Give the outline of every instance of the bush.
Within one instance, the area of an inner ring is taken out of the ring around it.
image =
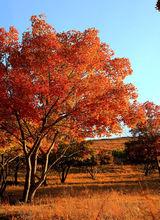
[[[127,162],[127,158],[125,150],[113,150],[112,153],[113,158],[114,162],[115,163],[119,163],[117,164],[121,163],[119,164],[123,163],[126,163]]]

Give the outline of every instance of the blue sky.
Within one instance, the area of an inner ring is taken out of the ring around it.
[[[52,24],[57,31],[63,31],[71,29],[83,30],[89,27],[96,27],[99,31],[101,40],[109,44],[115,52],[116,56],[129,58],[131,62],[133,70],[133,75],[127,79],[128,81],[133,82],[137,88],[139,93],[139,101],[142,102],[149,100],[153,101],[158,104],[160,104],[160,13],[155,10],[156,0],[86,0],[28,0],[24,1],[20,0],[1,0],[0,26],[8,29],[9,25],[14,25],[19,31],[21,34],[29,25],[29,19],[31,15],[44,13],[46,15],[48,23]]]

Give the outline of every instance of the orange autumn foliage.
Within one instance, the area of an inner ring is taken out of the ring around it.
[[[98,31],[94,29],[88,29],[83,32],[73,30],[61,33],[57,33],[51,25],[47,24],[43,16],[31,16],[31,29],[23,33],[22,41],[18,41],[18,33],[16,29],[12,27],[8,32],[1,28],[0,33],[0,38],[1,42],[0,47],[0,90],[1,94],[0,111],[0,122],[3,128],[8,128],[10,132],[19,137],[20,133],[15,114],[18,114],[26,134],[26,138],[34,140],[37,131],[43,124],[46,131],[52,130],[53,131],[59,130],[61,133],[84,137],[86,136],[107,135],[121,131],[121,122],[124,121],[131,126],[135,121],[136,116],[132,114],[135,110],[137,94],[133,85],[124,83],[125,76],[131,75],[132,71],[129,60],[125,58],[113,58],[114,53],[107,44],[101,43],[98,35]]]
[[[144,121],[139,120],[139,121],[136,126],[132,131],[133,136],[136,137],[136,138],[137,150],[135,146],[133,152],[135,151],[140,151],[142,155],[143,152],[143,159],[145,159],[147,164],[152,163],[157,160],[157,156],[160,156],[160,106],[155,104],[152,102],[146,101],[148,102],[143,103],[142,107],[144,111],[145,119]],[[132,142],[131,143],[132,147],[134,146]],[[160,173],[160,168],[159,171]]]
[[[90,28],[82,32],[73,30],[61,33],[57,33],[53,27],[47,23],[43,16],[31,16],[31,28],[24,32],[20,41],[18,37],[18,33],[16,29],[12,27],[8,32],[2,28],[0,30],[0,91],[1,95],[0,110],[0,131],[14,139],[20,146],[23,151],[26,161],[26,173],[23,196],[23,201],[28,203],[32,201],[37,190],[44,181],[49,170],[49,156],[54,147],[60,142],[66,142],[70,139],[79,140],[89,137],[108,135],[121,132],[124,123],[131,127],[135,125],[139,119],[143,117],[143,110],[136,101],[137,95],[135,87],[131,84],[124,83],[124,79],[133,72],[128,58],[115,58],[113,52],[107,44],[101,42],[96,29]],[[37,158],[42,152],[45,158],[44,165],[41,171],[37,173]]]

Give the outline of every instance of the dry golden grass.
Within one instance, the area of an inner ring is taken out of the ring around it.
[[[105,173],[98,173],[96,180],[91,180],[87,173],[81,173],[69,174],[66,184],[63,185],[59,183],[58,177],[51,175],[48,180],[49,185],[40,189],[33,205],[16,203],[16,205],[3,204],[0,208],[0,215],[2,220],[8,219],[17,220],[15,219],[24,220],[48,220],[52,219],[59,220],[151,220],[160,220],[160,186],[159,177],[156,173],[148,177],[144,177],[144,176],[139,168],[135,166],[118,166],[114,168],[109,166],[105,169],[109,171]],[[19,197],[23,187],[12,187],[9,188],[9,193],[15,194],[13,196]]]
[[[31,205],[21,205],[11,206],[6,204],[1,207],[0,213],[8,216],[12,216],[11,220],[12,219],[37,220],[59,219],[78,220],[98,220],[102,219],[106,220],[110,219],[125,220],[155,219],[160,220],[160,199],[159,195],[153,195],[149,193],[143,192],[140,194],[124,194],[121,192],[112,191],[110,192],[96,192],[85,190],[80,194],[75,196],[67,195],[62,195],[58,197],[46,196],[35,200],[35,203]]]

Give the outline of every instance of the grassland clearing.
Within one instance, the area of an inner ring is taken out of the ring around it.
[[[130,220],[147,219],[145,220],[154,219],[160,220],[160,182],[158,173],[154,173],[146,178],[142,172],[142,167],[140,166],[117,165],[113,166],[110,165],[103,167],[102,172],[96,173],[96,179],[92,180],[88,173],[82,172],[81,173],[71,172],[65,184],[61,184],[57,175],[53,172],[48,178],[48,186],[44,187],[41,187],[33,204],[23,204],[19,203],[12,205],[7,202],[2,205],[0,209],[0,219],[22,219],[26,220],[37,219],[56,219],[63,220],[67,219],[80,220],[82,219],[87,220],[112,219],[125,220],[132,219]],[[16,201],[16,198],[20,198],[22,191],[22,186],[10,186],[8,189],[8,197],[10,197],[10,201]]]

